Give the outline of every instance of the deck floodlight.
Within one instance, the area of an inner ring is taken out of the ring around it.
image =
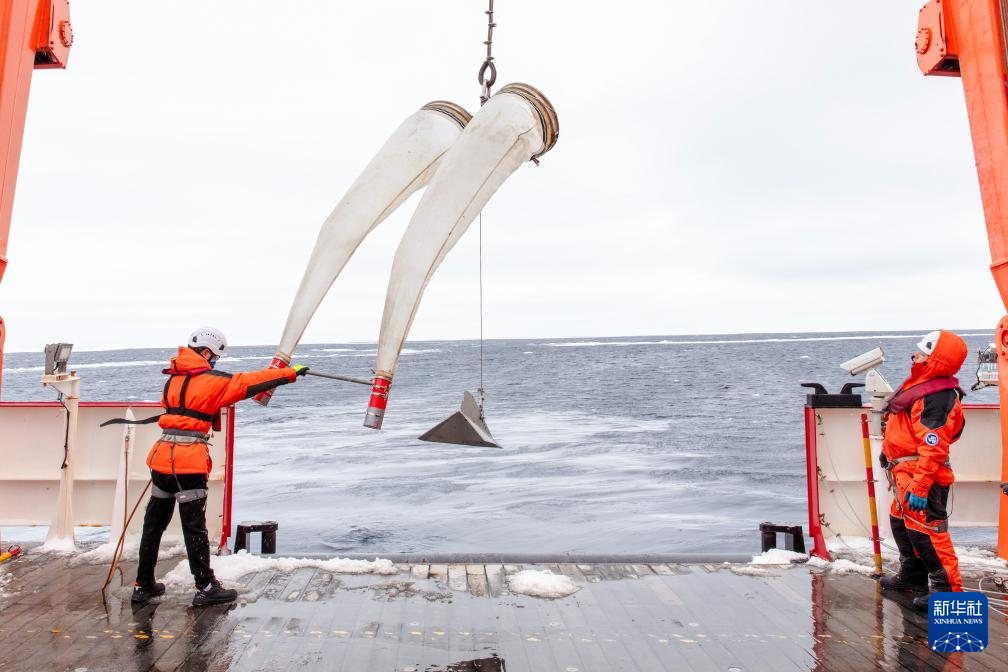
[[[45,375],[65,374],[67,370],[67,364],[72,350],[73,344],[69,343],[54,343],[45,345]]]
[[[970,389],[974,391],[990,386],[997,386],[999,381],[998,376],[997,349],[993,343],[986,348],[978,351],[978,367],[976,373],[977,381]]]
[[[883,348],[878,347],[877,348],[851,359],[841,364],[840,367],[847,371],[853,376],[858,375],[867,371],[878,367],[885,361]]]

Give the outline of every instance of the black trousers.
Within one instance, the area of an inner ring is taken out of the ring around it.
[[[190,569],[199,588],[206,585],[215,577],[210,565],[209,539],[205,521],[206,497],[179,504],[179,512]],[[140,544],[136,583],[147,586],[155,582],[154,572],[162,536],[169,524],[173,514],[176,500],[173,496],[165,497],[152,496],[147,505]],[[180,474],[176,476],[151,471],[153,486],[166,493],[175,493],[181,490],[207,489],[207,478],[201,474]]]

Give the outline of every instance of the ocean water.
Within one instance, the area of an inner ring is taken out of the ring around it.
[[[606,553],[758,551],[760,521],[807,525],[802,408],[806,392],[798,383],[817,380],[833,392],[851,379],[837,364],[881,344],[888,360],[880,370],[895,387],[905,378],[918,332],[808,333],[486,341],[484,348],[487,422],[503,449],[428,444],[414,438],[456,410],[464,390],[479,387],[479,342],[465,341],[410,343],[399,364],[382,431],[362,427],[369,387],[308,377],[278,390],[268,408],[243,401],[237,411],[234,498],[234,520],[269,518],[279,520],[278,550],[285,553],[500,552],[577,552]],[[83,400],[158,400],[165,379],[160,372],[175,348],[73,353],[70,365],[81,374]],[[368,344],[308,344],[299,347],[296,360],[317,370],[369,378],[376,350]],[[42,353],[5,353],[3,397],[7,401],[52,399],[40,384]],[[245,371],[267,366],[272,347],[238,347],[217,366],[225,371]],[[992,332],[963,330],[972,352],[959,376],[965,388],[975,380],[975,351],[992,341]],[[970,394],[967,401],[996,402],[996,388]]]

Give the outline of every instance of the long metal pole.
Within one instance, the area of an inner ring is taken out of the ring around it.
[[[861,413],[861,424],[866,472],[868,494],[875,568],[875,575],[882,576],[882,564],[878,518],[871,451],[867,413]]]
[[[309,370],[305,373],[308,375],[335,380],[372,386],[372,381],[343,375],[326,373]]]

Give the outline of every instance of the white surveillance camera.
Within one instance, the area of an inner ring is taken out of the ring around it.
[[[880,347],[877,348],[851,359],[841,364],[840,367],[847,371],[853,376],[875,368],[881,365],[885,361],[883,349]]]

